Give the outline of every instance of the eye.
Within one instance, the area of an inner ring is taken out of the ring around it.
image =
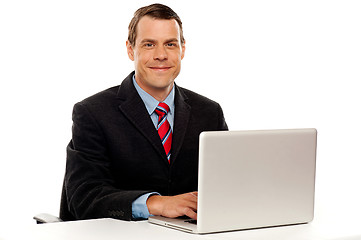
[[[150,43],[146,43],[145,42],[144,47],[149,48],[154,47],[154,44]]]
[[[169,47],[175,47],[178,46],[174,43],[167,43],[166,46]]]

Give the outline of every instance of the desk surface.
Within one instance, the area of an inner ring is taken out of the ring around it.
[[[361,231],[360,222],[353,222],[348,224],[340,225],[340,221],[326,221],[322,224],[316,220],[308,224],[248,230],[211,234],[199,235],[187,233],[151,224],[146,221],[130,222],[111,219],[98,219],[94,220],[80,221],[35,225],[13,231],[8,231],[7,235],[0,236],[1,240],[25,239],[48,240],[71,240],[75,239],[100,240],[108,240],[131,239],[137,240],[152,239],[160,240],[179,239],[186,240],[190,239],[213,240],[233,239],[262,240],[269,239],[280,240],[361,240]]]

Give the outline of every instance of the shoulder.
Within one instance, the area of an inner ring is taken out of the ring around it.
[[[221,107],[220,106],[219,103],[209,98],[195,92],[188,89],[177,86],[177,88],[180,94],[188,104],[192,107],[198,107],[213,108],[217,109]]]
[[[77,104],[84,105],[96,105],[103,104],[108,102],[108,104],[111,99],[116,99],[118,90],[119,89],[119,85],[101,91],[86,98],[77,103]]]
[[[116,97],[117,91],[119,87],[115,86],[99,92],[82,100],[78,102],[74,105],[72,114],[72,118],[74,122],[82,123],[84,125],[88,122],[99,121],[97,120],[109,117],[113,115],[116,108]]]
[[[135,88],[134,87],[131,79],[134,74],[134,72],[132,72],[122,81],[120,85],[114,86],[99,92],[86,98],[78,103],[79,104],[92,106],[90,105],[108,105],[114,103],[118,103],[118,100],[127,98],[127,96],[131,96],[132,97],[131,93],[135,92]]]
[[[178,106],[181,105],[182,98],[185,104],[183,106],[189,105],[188,106],[190,110],[191,118],[191,122],[193,122],[193,129],[199,129],[199,133],[206,130],[227,130],[228,128],[226,123],[224,117],[223,111],[219,103],[206,97],[185,88],[177,87],[178,95]],[[177,99],[176,101],[176,107],[177,105]]]

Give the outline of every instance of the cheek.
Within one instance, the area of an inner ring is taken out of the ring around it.
[[[146,65],[151,59],[151,54],[147,52],[141,52],[143,53],[138,53],[136,56],[136,60],[139,66],[140,65]]]
[[[182,52],[177,52],[173,54],[172,59],[174,59],[175,62],[179,62],[180,63],[184,56],[184,53]]]

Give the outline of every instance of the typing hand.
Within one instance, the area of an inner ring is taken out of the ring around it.
[[[159,215],[167,217],[173,218],[185,215],[193,219],[197,219],[197,200],[198,192],[191,192],[183,194],[174,196],[165,196],[153,195],[148,198],[147,202],[147,206],[150,214],[155,215]]]

